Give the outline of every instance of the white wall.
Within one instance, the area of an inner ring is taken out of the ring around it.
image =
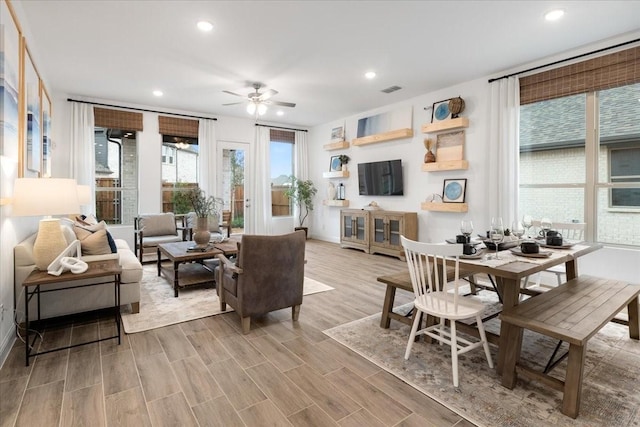
[[[343,180],[331,179],[336,185],[342,181],[346,187],[346,197],[350,202],[349,209],[359,209],[375,200],[384,210],[413,211],[418,212],[418,222],[419,240],[437,242],[458,234],[460,221],[464,218],[472,219],[477,231],[485,230],[489,223],[488,208],[485,202],[488,192],[485,183],[488,179],[486,167],[486,148],[488,144],[488,111],[489,87],[487,79],[483,78],[427,94],[405,101],[312,128],[310,133],[309,158],[316,159],[310,166],[310,175],[318,190],[312,215],[311,234],[314,238],[335,242],[339,242],[339,217],[341,208],[323,206],[322,201],[326,196],[326,189],[330,180],[322,178],[322,173],[329,171],[330,156],[344,153],[350,156],[349,168],[350,177]],[[465,133],[465,159],[469,160],[469,169],[465,171],[423,172],[421,168],[426,150],[423,143],[425,138],[435,136],[421,133],[421,126],[431,122],[431,112],[423,109],[432,106],[433,102],[459,95],[464,99],[466,106],[462,115],[469,118],[470,124]],[[406,106],[413,106],[413,137],[361,146],[351,146],[346,150],[325,151],[322,146],[330,142],[331,129],[346,123],[346,140],[355,138],[358,119],[368,116]],[[404,196],[358,196],[357,163],[392,159],[401,159],[403,164]],[[443,180],[453,178],[467,178],[466,201],[469,205],[469,212],[465,214],[422,211],[419,205],[432,193],[442,194]]]

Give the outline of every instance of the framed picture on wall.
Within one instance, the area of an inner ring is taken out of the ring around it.
[[[41,171],[42,151],[41,116],[40,81],[37,71],[32,61],[30,53],[24,43],[24,70],[26,107],[24,120],[25,125],[24,140],[23,144],[24,174],[25,177],[35,177],[39,176]]]
[[[449,109],[449,99],[440,101],[433,103],[432,109],[432,113],[431,122],[434,123],[450,119],[451,117],[451,113]]]
[[[465,199],[466,187],[466,179],[445,179],[443,189],[443,202],[448,203],[464,203]]]
[[[340,156],[336,155],[337,156],[331,156],[330,163],[330,171],[341,171],[342,169],[342,163],[340,159]]]
[[[42,107],[42,166],[41,177],[51,177],[51,151],[52,147],[51,136],[51,102],[45,89],[42,87],[41,95]]]
[[[0,155],[18,162],[20,145],[19,138],[19,127],[20,123],[19,112],[19,97],[21,35],[7,3],[0,1],[0,119],[3,129],[0,133]]]

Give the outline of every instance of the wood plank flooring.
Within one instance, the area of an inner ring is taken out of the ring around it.
[[[280,310],[252,321],[250,334],[242,336],[239,317],[233,312],[127,336],[118,347],[113,340],[36,357],[28,368],[24,366],[24,348],[21,342],[16,343],[0,371],[0,426],[293,426],[472,426],[469,422],[323,334],[323,330],[382,311],[385,288],[375,277],[405,270],[407,264],[394,258],[341,248],[337,244],[308,240],[305,275],[332,286],[336,290],[305,296],[298,322],[292,322],[290,309]],[[113,334],[115,326],[108,320],[97,319],[45,333],[42,347]],[[412,294],[398,290],[396,304],[412,301]]]

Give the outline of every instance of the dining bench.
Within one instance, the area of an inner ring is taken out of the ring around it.
[[[500,320],[514,326],[509,329],[508,344],[502,376],[502,385],[511,389],[515,386],[518,374],[540,382],[563,393],[562,413],[573,418],[578,417],[587,345],[589,339],[627,306],[629,337],[638,341],[640,333],[638,298],[640,287],[626,282],[582,275],[544,293],[529,299],[510,309],[502,312]],[[519,363],[523,328],[569,343],[569,347],[566,373],[564,381],[530,368]]]

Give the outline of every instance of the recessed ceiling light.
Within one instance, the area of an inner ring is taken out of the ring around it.
[[[544,16],[546,21],[555,21],[561,18],[565,13],[566,12],[562,9],[555,9],[557,10],[552,10],[546,13],[545,14]]]
[[[376,77],[376,73],[374,71],[370,71],[365,73],[365,77],[368,79],[372,79]]]
[[[159,97],[163,96],[163,92],[160,90],[154,90],[153,93],[154,96]]]
[[[213,28],[213,24],[207,21],[199,21],[197,24],[198,29],[199,29],[204,32],[208,32],[212,30]]]
[[[280,110],[275,113],[279,116],[283,116],[284,114],[285,113],[281,110]]]

